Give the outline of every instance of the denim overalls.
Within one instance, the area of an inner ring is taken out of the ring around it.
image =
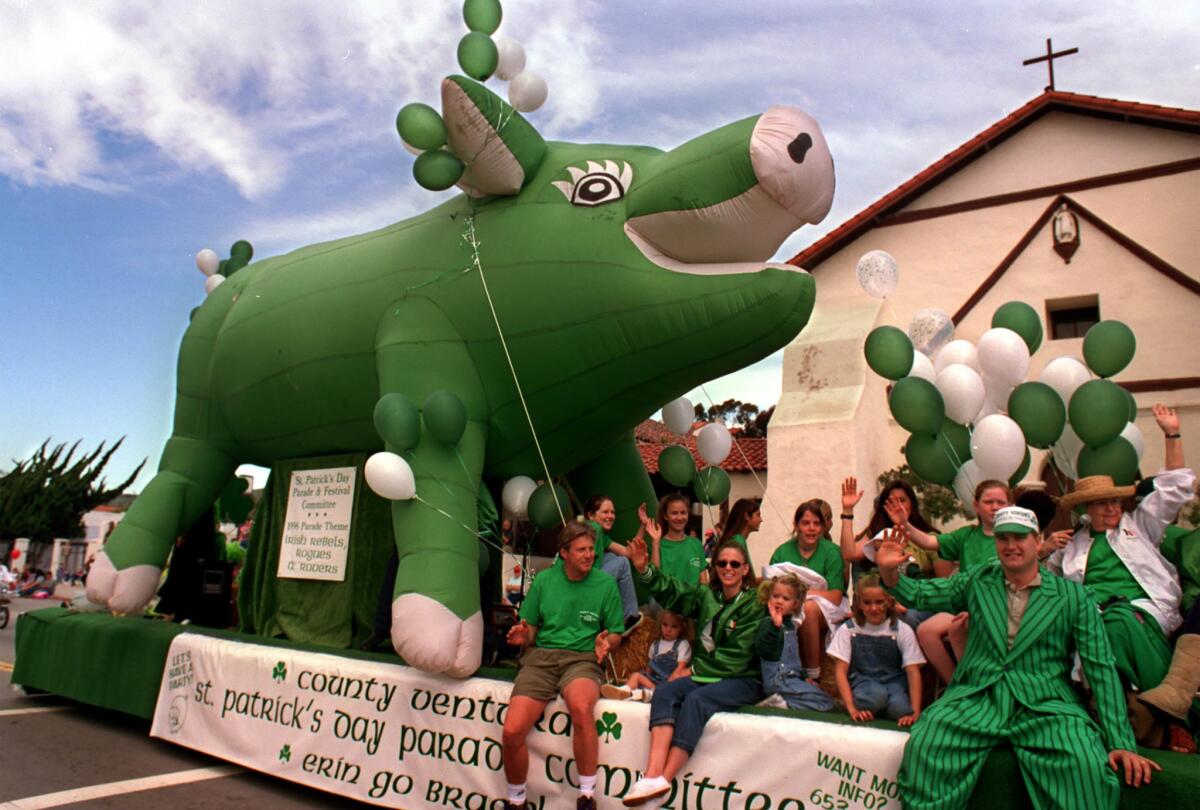
[[[846,625],[851,635],[850,683],[856,707],[861,711],[871,711],[879,718],[898,719],[913,712],[908,692],[907,677],[902,664],[902,657],[898,643],[898,621],[893,617],[889,622],[889,633],[882,635],[867,635],[850,619]]]
[[[783,629],[784,639],[783,650],[779,661],[761,660],[764,691],[769,694],[777,693],[786,701],[788,708],[815,711],[832,711],[835,706],[834,700],[819,688],[808,682],[801,661],[799,653],[797,627],[792,623],[793,619],[789,617]],[[770,621],[769,617],[763,621]]]
[[[675,669],[678,663],[678,648],[682,639],[676,639],[667,650],[654,656],[649,660],[646,674],[656,685],[664,682]],[[661,640],[655,644],[662,645]]]

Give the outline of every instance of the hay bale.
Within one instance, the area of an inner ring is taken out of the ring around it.
[[[623,683],[632,673],[646,668],[648,664],[650,647],[658,637],[658,621],[647,616],[623,642],[619,648],[610,656],[610,661],[605,667],[607,675],[611,678],[615,675],[614,683]]]

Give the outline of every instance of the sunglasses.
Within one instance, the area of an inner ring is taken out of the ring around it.
[[[716,568],[723,568],[728,567],[734,570],[740,569],[743,564],[741,561],[733,560],[717,560],[713,563]]]

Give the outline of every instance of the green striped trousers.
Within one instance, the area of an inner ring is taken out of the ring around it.
[[[1013,749],[1034,808],[1077,808],[1081,810],[1116,810],[1119,800],[1119,781],[1107,764],[1107,752],[1095,723],[1076,714],[1033,712],[1016,701],[1003,681],[985,691],[956,700],[935,702],[913,727],[898,776],[905,810],[953,810],[966,807],[987,755],[996,747],[1008,743]]]

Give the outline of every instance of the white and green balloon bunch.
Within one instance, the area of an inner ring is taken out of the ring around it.
[[[548,90],[545,80],[538,74],[525,70],[526,58],[524,47],[516,40],[508,36],[493,37],[501,22],[503,14],[500,0],[466,0],[463,5],[463,17],[469,32],[458,42],[457,53],[458,65],[468,77],[484,83],[493,76],[509,83],[508,98],[513,108],[522,113],[533,112],[540,108],[547,98]],[[429,190],[440,191],[455,185],[463,175],[465,167],[461,159],[447,148],[447,131],[443,118],[433,107],[420,103],[410,103],[402,108],[397,115],[396,126],[406,149],[417,156],[412,171],[419,185]]]
[[[247,240],[239,240],[230,247],[230,257],[222,260],[215,251],[209,248],[204,248],[197,252],[195,259],[197,267],[206,278],[204,284],[206,295],[211,294],[229,277],[250,263],[253,255],[252,245]]]
[[[728,428],[722,422],[712,422],[703,426],[696,434],[697,453],[709,466],[697,469],[694,458],[688,448],[682,445],[672,445],[663,449],[659,456],[659,471],[665,480],[676,486],[683,487],[691,486],[698,500],[707,505],[717,505],[726,500],[731,492],[731,481],[727,473],[719,466],[728,456],[732,448],[733,440]],[[680,397],[664,406],[662,410],[664,423],[671,432],[685,437],[692,429],[695,417],[694,405],[685,397]]]
[[[1084,362],[1068,356],[1050,361],[1036,380],[1026,380],[1032,354],[1042,344],[1043,328],[1037,312],[1025,302],[1011,301],[996,309],[990,328],[975,342],[953,338],[953,323],[941,310],[921,310],[912,320],[907,334],[894,326],[879,326],[868,335],[863,349],[870,368],[893,382],[888,405],[896,421],[911,434],[903,450],[910,468],[928,482],[951,486],[969,510],[975,486],[987,478],[1019,482],[1030,469],[1030,447],[1050,451],[1059,470],[1069,479],[1105,473],[1121,485],[1134,482],[1145,443],[1135,423],[1136,404],[1130,392],[1108,379],[1129,365],[1137,345],[1132,331],[1120,321],[1101,321],[1087,332],[1083,346]]]

